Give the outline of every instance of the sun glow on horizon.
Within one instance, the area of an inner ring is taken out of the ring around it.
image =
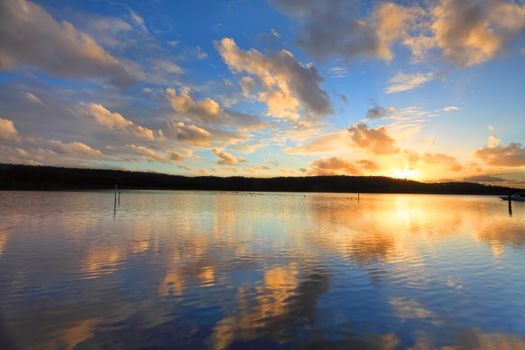
[[[421,178],[421,174],[420,170],[406,167],[404,168],[396,168],[391,171],[392,176],[395,178],[401,179],[416,180],[420,180]]]

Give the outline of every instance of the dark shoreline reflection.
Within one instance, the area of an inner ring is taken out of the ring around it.
[[[350,195],[330,194],[122,191],[120,206],[114,207],[114,192],[1,192],[0,203],[0,339],[22,349],[121,348],[359,348],[382,349],[407,348],[524,348],[525,331],[525,282],[522,277],[525,260],[525,204],[513,204],[513,217],[507,216],[506,203],[492,197],[417,195],[362,195],[358,204]]]

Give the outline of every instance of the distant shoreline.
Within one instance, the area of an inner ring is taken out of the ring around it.
[[[522,189],[465,182],[425,183],[415,181],[376,176],[328,176],[294,177],[255,178],[243,177],[222,177],[208,176],[192,177],[154,173],[117,170],[70,168],[8,164],[0,164],[0,190],[22,191],[26,190],[45,191],[72,191],[113,190],[115,185],[126,190],[169,190],[202,191],[255,192],[269,192],[342,193],[427,194],[487,195],[503,195],[523,191]]]

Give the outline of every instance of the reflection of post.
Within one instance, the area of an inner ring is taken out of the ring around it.
[[[512,205],[511,196],[509,193],[508,198],[508,210],[509,216],[512,216]]]
[[[119,189],[118,194],[118,204],[120,207],[120,196],[121,192]]]
[[[359,203],[360,196],[359,192],[357,198],[357,199]]]
[[[114,217],[116,213],[117,199],[117,184],[115,184],[114,202]]]

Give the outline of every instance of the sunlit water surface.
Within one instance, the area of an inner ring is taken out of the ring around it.
[[[3,348],[38,349],[212,348],[305,348],[350,349],[438,348],[525,349],[525,203],[514,203],[510,217],[507,203],[494,197],[417,195],[361,195],[359,202],[353,194],[306,194],[139,191],[124,191],[115,211],[112,192],[0,192],[0,340]]]

